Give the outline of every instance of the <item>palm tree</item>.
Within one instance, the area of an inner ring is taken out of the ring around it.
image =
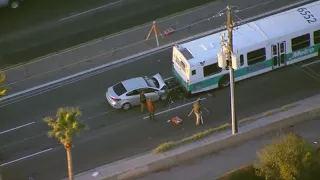
[[[7,91],[7,89],[3,87],[3,86],[5,79],[5,74],[1,72],[0,73],[0,97],[4,96]]]
[[[48,117],[44,118],[44,122],[46,122],[51,129],[48,133],[49,138],[50,137],[54,137],[65,147],[67,156],[68,170],[69,180],[73,180],[72,159],[72,137],[74,134],[79,135],[82,130],[87,130],[87,126],[79,121],[79,117],[81,114],[80,110],[77,108],[69,107],[65,107],[67,108],[59,108],[56,115],[55,121],[52,117]]]
[[[0,98],[4,96],[7,91],[7,89],[3,87],[3,86],[5,79],[5,74],[2,72],[0,72]],[[0,167],[0,180],[2,180],[2,167]]]

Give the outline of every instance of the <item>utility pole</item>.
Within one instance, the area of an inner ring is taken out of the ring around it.
[[[234,69],[238,69],[239,67],[239,61],[237,61],[237,59],[233,54],[233,27],[234,25],[232,21],[231,10],[229,6],[227,6],[227,25],[228,37],[227,46],[224,41],[224,37],[220,37],[221,41],[222,51],[216,55],[218,55],[218,63],[221,68],[225,68],[228,66],[229,70],[229,74],[230,78],[229,83],[230,81],[230,88],[231,108],[232,128],[232,134],[234,134],[238,133],[238,126],[236,116],[234,93],[234,85],[235,87],[234,80]]]
[[[231,13],[231,10],[229,6],[227,6],[227,21],[228,39],[228,55],[227,57],[228,61],[227,65],[229,66],[230,84],[230,88],[231,106],[232,126],[232,133],[235,134],[238,132],[238,126],[236,116],[235,106],[234,93],[234,71],[232,65],[232,58],[231,54],[233,51],[233,25]]]

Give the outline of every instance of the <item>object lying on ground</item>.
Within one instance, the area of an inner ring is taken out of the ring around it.
[[[183,120],[177,116],[175,118],[174,116],[171,120],[174,124],[178,125],[183,123]]]

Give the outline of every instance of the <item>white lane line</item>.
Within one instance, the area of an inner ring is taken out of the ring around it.
[[[172,75],[171,77],[169,77],[163,80],[166,81],[167,81],[174,78]]]
[[[112,110],[111,110],[104,112],[98,114],[83,120],[81,120],[82,122],[91,120],[101,116],[104,115],[111,113],[118,110],[119,109],[114,109]]]
[[[188,41],[192,39],[196,39],[203,36],[211,34],[214,32],[220,31],[224,28],[221,27],[205,32],[180,40],[149,50],[145,51],[141,53],[137,54],[109,63],[104,64],[81,72],[61,78],[60,79],[45,83],[46,84],[39,85],[32,88],[28,89],[12,94],[0,98],[0,100],[5,100],[18,96],[22,94],[25,94],[38,89],[54,84],[58,83],[62,81],[68,80],[72,78],[96,71],[104,68],[118,63],[122,63],[128,60],[132,59],[145,57],[145,56],[154,54],[161,50],[165,50],[176,44],[179,44],[183,42]],[[276,12],[280,12],[281,10],[289,8],[309,1],[310,0],[305,0],[305,1],[297,3],[282,7],[278,9],[267,12],[244,20],[245,21],[251,21],[252,19],[259,18],[269,15]],[[63,54],[63,53],[71,51],[78,48],[74,48],[67,51],[62,51],[64,52],[59,53],[59,55]],[[21,65],[21,66],[34,63],[36,61],[32,61],[32,62]],[[92,76],[88,76],[84,78],[87,78]],[[8,71],[10,69],[8,69],[4,71]],[[50,56],[49,56],[45,58],[52,57]],[[15,68],[20,67],[19,65]],[[150,25],[146,25],[144,26],[148,26]],[[135,28],[137,29],[141,28],[139,27],[140,28]],[[83,47],[85,46],[84,44]],[[73,81],[76,82],[78,81]]]
[[[155,112],[155,116],[161,114],[174,110],[188,105],[189,105],[194,103],[198,100],[194,101],[178,106],[173,108],[167,109],[167,110],[156,113]],[[148,116],[147,116],[142,119],[147,119],[150,117]],[[207,98],[202,98],[199,100],[204,100]]]
[[[63,21],[71,18],[85,14],[90,12],[95,11],[99,9],[107,7],[121,2],[123,1],[121,0],[119,1],[118,1],[104,5],[93,9],[90,9],[90,10],[75,14],[71,16],[69,16],[65,18],[60,19],[59,21]]]
[[[15,162],[29,158],[43,153],[47,152],[52,150],[52,148],[50,148],[36,153],[34,153],[30,155],[25,156],[15,160],[4,163],[0,165],[1,167],[11,164]]]
[[[301,67],[305,67],[309,66],[313,64],[320,63],[320,60],[318,60],[316,61],[302,65]]]
[[[64,85],[60,86],[57,86],[57,88],[76,82],[93,76],[119,67],[139,60],[143,59],[143,57],[149,56],[154,54],[158,52],[159,50],[163,51],[169,49],[169,45],[168,47],[163,47],[159,48],[159,47],[153,50],[149,50],[144,52],[140,54],[136,54],[119,60],[104,64],[100,66],[93,68],[74,74],[65,77],[52,81],[27,89],[19,92],[4,96],[5,97],[0,97],[0,100],[4,101],[8,99],[14,98],[14,97],[22,95],[22,96],[26,96],[31,92],[41,88],[50,86],[51,85],[57,84],[62,81]],[[63,82],[76,77],[81,77],[79,78],[65,83]],[[50,91],[54,89],[51,88],[45,92]]]
[[[20,143],[22,143],[30,140],[36,138],[47,135],[47,131],[45,132],[31,137],[27,137],[22,140],[13,142],[9,144],[2,146],[0,146],[0,149],[5,148],[16,145]],[[111,113],[118,110],[119,109],[114,109],[112,110],[108,110],[110,111],[103,112],[94,116],[87,118],[83,120],[80,121],[82,122],[89,121],[94,119],[100,116]]]
[[[21,128],[24,127],[34,124],[36,122],[31,122],[20,126],[18,126],[14,128],[13,128],[3,131],[0,132],[0,135],[13,131]]]

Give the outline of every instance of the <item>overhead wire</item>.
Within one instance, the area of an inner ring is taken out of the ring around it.
[[[7,87],[11,86],[18,83],[41,76],[58,71],[62,69],[66,68],[85,62],[105,55],[115,53],[113,52],[119,51],[124,49],[129,48],[133,46],[150,40],[155,39],[155,37],[152,37],[147,40],[143,40],[130,44],[123,46],[119,48],[115,48],[106,52],[86,58],[82,60],[62,66],[63,67],[56,68],[45,72],[30,76],[20,80],[6,84],[4,85]],[[180,31],[190,27],[195,26],[199,24],[204,22],[213,20],[213,19],[221,17],[225,15],[226,14],[222,12],[226,10],[226,8],[224,8],[217,13],[212,16],[203,19],[187,25],[183,26],[179,28],[175,29],[175,31]],[[253,8],[257,8],[258,7],[277,0],[270,0],[247,8],[241,9],[238,8],[239,13],[240,12],[248,10]],[[160,35],[163,35],[163,33],[160,33]],[[231,6],[234,7],[238,7],[236,6]]]
[[[226,8],[222,10],[215,15],[210,18],[207,18],[199,21],[195,23],[193,23],[178,29],[179,30],[181,30],[190,26],[192,26],[196,25],[205,21],[212,20],[212,19],[220,17],[226,14],[227,13],[222,13]],[[6,148],[15,144],[23,142],[40,136],[46,135],[48,133],[42,133],[32,137],[26,138],[20,141],[14,142],[10,144],[0,147],[0,149],[5,148]],[[230,6],[238,8],[239,9],[234,12],[240,12],[257,7],[258,6],[266,4],[266,3],[275,1],[277,0],[271,0],[266,2],[243,9],[242,10],[235,6]],[[108,113],[113,111],[114,110],[111,111],[103,112],[80,121],[83,121],[81,122],[91,120],[101,116],[104,115],[108,114]],[[64,66],[60,68],[49,71],[46,73],[53,72],[59,70],[63,68],[68,67],[72,65],[78,64],[80,63],[88,60],[88,58],[85,59],[85,60]],[[314,76],[308,72],[303,70],[303,69],[299,67],[297,68],[314,78],[318,81],[320,81],[320,79]],[[118,49],[129,47],[133,45],[135,45],[142,42],[145,42],[145,40],[143,40],[138,42],[124,46]],[[114,51],[109,51],[105,53],[103,53],[95,56],[93,57],[98,57],[112,52]],[[315,75],[320,77],[320,75],[312,70],[308,67],[307,68],[311,70]],[[246,22],[239,17],[240,16],[235,15],[241,22]],[[32,76],[32,77],[41,76],[39,75],[34,75],[36,76]],[[16,83],[14,83],[11,83],[6,86],[14,84]],[[40,74],[42,75],[47,74],[45,73]],[[153,40],[156,37],[152,37]],[[25,79],[30,79],[31,77],[27,78]],[[15,82],[20,82],[23,80]],[[178,87],[173,87],[176,88]]]
[[[314,71],[310,68],[307,65],[307,69],[310,69],[308,70],[312,72],[310,73],[308,72],[301,67],[300,67],[294,63],[290,64],[289,67],[290,65],[294,66],[294,67],[310,76],[314,79],[320,82],[320,74]],[[243,22],[243,25],[247,25],[251,28],[255,30],[256,30],[255,28],[250,25],[250,24],[246,22],[241,18],[237,15],[233,13],[232,15],[233,15],[238,19],[239,19],[242,25]],[[306,42],[308,41],[304,41],[299,43],[297,44],[301,44]],[[314,75],[311,74],[313,73]]]

